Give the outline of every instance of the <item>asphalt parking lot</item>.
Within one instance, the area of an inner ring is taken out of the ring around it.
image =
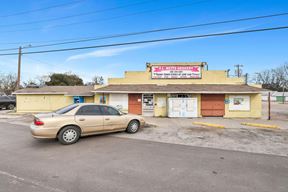
[[[267,112],[267,103],[263,102],[263,119],[239,119],[207,118],[163,118],[145,117],[147,123],[154,126],[149,126],[135,134],[118,133],[113,135],[117,137],[159,142],[212,148],[248,152],[264,154],[270,154],[275,155],[288,156],[288,110],[287,112],[288,104],[281,104],[273,102],[271,106],[272,120],[268,121],[266,116]],[[31,114],[16,114],[11,111],[0,110],[0,122],[7,122],[19,125],[29,126],[29,125],[33,119]],[[280,128],[274,129],[254,127],[242,125],[243,122],[264,124],[271,125],[276,125]],[[224,125],[225,129],[201,126],[193,123],[195,122],[201,122]]]
[[[287,192],[288,165],[286,157],[239,152],[162,143],[115,137],[110,134],[83,138],[75,145],[64,146],[53,140],[35,140],[31,136],[27,126],[12,124],[1,122],[0,127],[0,187],[0,192],[19,191],[23,192],[44,191],[55,191],[59,192],[68,191],[123,191],[127,192],[144,191],[207,191],[262,192],[266,191]]]

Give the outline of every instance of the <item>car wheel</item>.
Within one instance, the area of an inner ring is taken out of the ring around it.
[[[16,107],[12,104],[9,104],[7,107],[7,109],[12,110]]]
[[[135,120],[131,120],[133,121],[130,121],[126,130],[126,132],[131,133],[136,133],[139,129],[140,125],[139,121]]]
[[[80,136],[80,131],[78,127],[72,126],[68,126],[64,128],[62,128],[57,137],[60,143],[66,145],[75,143],[79,140]]]

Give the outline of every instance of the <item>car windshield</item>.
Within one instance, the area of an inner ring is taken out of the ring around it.
[[[54,112],[54,113],[59,114],[64,114],[70,111],[78,106],[77,104],[73,104],[68,106],[67,106],[59,109],[55,111]]]
[[[121,109],[116,109],[121,113],[119,114],[124,115],[128,113],[122,111]]]

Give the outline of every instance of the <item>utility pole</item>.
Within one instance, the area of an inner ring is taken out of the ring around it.
[[[269,90],[268,95],[268,120],[271,120],[271,95]]]
[[[282,100],[282,104],[285,104],[285,87],[283,83],[283,87]]]
[[[237,64],[238,65],[234,65],[236,69],[235,68],[235,73],[237,77],[240,77],[242,73],[242,71],[241,67],[243,67],[243,65]]]
[[[17,76],[16,89],[17,91],[20,87],[20,82],[21,78],[20,80],[21,72],[21,62],[22,52],[22,48],[20,45],[18,53],[18,72]]]

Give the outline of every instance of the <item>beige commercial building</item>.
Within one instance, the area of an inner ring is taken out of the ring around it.
[[[193,62],[191,63],[146,63],[146,71],[126,71],[123,78],[110,78],[107,85],[94,90],[95,94],[95,102],[100,104],[104,102],[119,108],[127,112],[146,116],[177,117],[190,117],[217,116],[229,118],[238,117],[242,117],[261,118],[261,88],[247,85],[245,77],[229,77],[227,70],[208,70],[207,64],[202,62]]]
[[[51,111],[64,106],[77,102],[84,102],[105,103],[116,107],[125,112],[146,116],[167,117],[211,117],[216,116],[228,118],[240,117],[261,118],[261,93],[262,89],[256,86],[247,86],[245,77],[231,77],[226,70],[208,70],[207,64],[202,62],[187,62],[185,63],[146,63],[146,71],[126,71],[123,78],[109,78],[107,85],[91,87],[92,86],[56,86],[37,88],[31,88],[19,90],[15,92],[17,100],[17,112],[38,112]]]
[[[21,113],[28,112],[49,112],[77,102],[85,102],[89,103],[94,102],[93,86],[46,86],[39,88],[29,88],[18,90],[14,93],[16,96],[16,108],[17,112]]]

